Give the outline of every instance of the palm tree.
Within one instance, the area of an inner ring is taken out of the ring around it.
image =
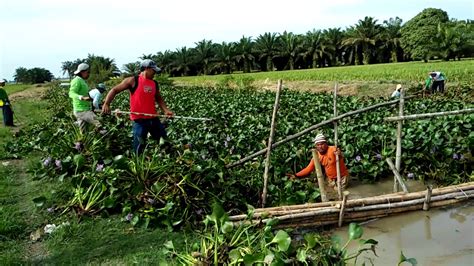
[[[321,30],[317,30],[313,29],[312,31],[308,31],[304,37],[303,42],[303,46],[305,51],[304,53],[305,57],[309,57],[312,64],[311,67],[314,68],[320,67],[324,67],[325,63],[325,58],[331,58],[332,55],[331,50],[332,47],[326,45]]]
[[[381,36],[384,41],[384,45],[386,49],[390,52],[391,62],[398,62],[399,55],[401,52],[401,44],[400,40],[401,36],[402,19],[398,17],[394,18],[390,18],[388,21],[384,20],[383,24],[384,26],[383,31]]]
[[[140,67],[141,63],[138,61],[134,62],[132,62],[130,63],[124,64],[122,69],[124,70],[124,76],[131,76],[135,75],[140,72]]]
[[[328,50],[331,54],[330,58],[331,60],[331,65],[336,65],[343,62],[343,47],[342,42],[344,38],[344,32],[342,32],[340,28],[330,28],[328,29],[323,31],[323,35],[324,43],[328,46]]]
[[[446,61],[455,58],[455,55],[458,54],[462,46],[462,43],[460,31],[456,29],[456,27],[452,25],[442,24],[438,24],[436,37],[433,41],[433,55],[436,55]]]
[[[209,73],[210,62],[214,56],[213,45],[211,40],[207,40],[203,39],[202,41],[195,43],[196,45],[195,49],[196,57],[197,58],[195,58],[197,62],[201,67],[203,74],[206,75]]]
[[[343,40],[343,45],[347,45],[354,46],[355,50],[361,49],[363,57],[363,64],[369,64],[372,60],[373,55],[375,54],[374,50],[376,43],[380,38],[381,26],[377,24],[377,20],[371,17],[366,16],[363,20],[359,20],[358,24],[355,25],[355,27],[351,27],[349,32],[350,34],[347,39]]]
[[[255,49],[256,54],[259,54],[259,59],[265,59],[266,61],[266,70],[269,71],[273,71],[274,67],[273,60],[274,56],[277,54],[278,50],[277,33],[273,33],[267,32],[262,35],[259,35],[257,39],[256,38],[255,46],[254,51]]]
[[[66,62],[62,62],[61,69],[63,71],[62,73],[63,75],[67,73],[70,81],[73,75],[74,70],[75,72],[75,67],[73,62],[69,61],[64,61]]]
[[[176,50],[174,58],[175,59],[172,64],[172,67],[171,72],[176,72],[182,76],[187,76],[191,70],[192,58],[192,53],[190,49],[188,49],[184,46],[183,48],[177,49]]]
[[[156,59],[156,64],[162,68],[162,72],[165,73],[170,74],[171,67],[174,60],[174,53],[169,50],[165,50],[165,53],[159,52],[153,57]]]
[[[289,69],[293,71],[295,63],[301,55],[300,52],[302,43],[301,39],[299,35],[296,35],[290,32],[284,31],[284,33],[279,36],[280,43],[279,56],[288,59],[285,69]]]
[[[223,72],[226,74],[230,74],[234,65],[235,48],[235,44],[233,43],[228,43],[224,42],[221,44],[216,45],[216,53],[214,58],[214,62],[213,69],[214,69],[221,73]]]
[[[246,37],[244,35],[236,45],[236,54],[235,58],[238,63],[243,63],[243,69],[244,73],[248,73],[252,70],[252,65],[255,59],[254,55],[252,54],[253,50],[253,46],[254,44],[251,37]]]

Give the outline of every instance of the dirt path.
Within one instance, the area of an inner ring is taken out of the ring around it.
[[[44,85],[30,85],[32,86],[24,90],[10,94],[9,97],[10,101],[15,102],[20,100],[31,99],[39,99],[45,96],[48,87]]]

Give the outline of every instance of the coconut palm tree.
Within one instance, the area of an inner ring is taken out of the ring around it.
[[[278,53],[277,33],[266,32],[262,35],[259,35],[256,40],[254,50],[260,60],[264,59],[266,63],[265,67],[266,71],[273,71],[274,67],[273,60],[274,56]]]
[[[124,64],[122,68],[124,71],[124,76],[132,76],[138,74],[140,71],[140,67],[141,63],[138,61],[134,62],[132,62],[130,63]]]
[[[62,73],[63,75],[67,73],[70,81],[73,75],[74,70],[75,71],[74,63],[71,61],[64,61],[66,62],[62,62],[61,69],[63,71]]]
[[[344,32],[342,32],[340,28],[330,28],[328,29],[323,31],[323,35],[324,43],[328,46],[328,50],[331,54],[330,58],[331,60],[331,65],[336,65],[343,62],[343,47],[342,42],[344,38]]]
[[[381,25],[377,24],[377,20],[371,17],[366,16],[363,20],[359,20],[355,27],[350,28],[348,37],[343,41],[343,45],[349,46],[354,46],[355,50],[361,49],[363,57],[363,64],[369,64],[374,56],[376,44],[380,39]]]
[[[321,30],[317,30],[313,29],[312,31],[308,31],[304,37],[303,42],[304,57],[310,58],[311,66],[312,68],[323,67],[325,66],[325,61],[331,57],[332,53],[331,47],[326,44],[322,34]]]
[[[163,73],[170,74],[170,71],[172,67],[172,64],[174,60],[174,53],[169,50],[165,50],[165,52],[158,52],[154,57],[158,66],[161,67]]]
[[[185,46],[181,48],[176,50],[174,54],[174,60],[172,64],[171,72],[174,72],[181,75],[182,76],[186,76],[190,73],[191,69],[192,61],[192,51]]]

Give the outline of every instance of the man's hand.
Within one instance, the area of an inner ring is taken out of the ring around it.
[[[289,177],[290,180],[295,180],[297,178],[295,174],[287,173],[288,174],[284,174],[288,177]]]
[[[79,96],[79,99],[85,101],[91,101],[92,100],[91,97],[87,96]]]
[[[102,107],[102,112],[100,113],[105,114],[110,114],[110,108],[108,104],[104,103]]]
[[[175,114],[171,111],[170,110],[166,110],[165,113],[165,115],[169,118],[173,117],[174,115]]]
[[[342,153],[340,149],[341,148],[336,148],[338,149],[333,153],[336,155],[340,157],[341,155],[342,157]]]

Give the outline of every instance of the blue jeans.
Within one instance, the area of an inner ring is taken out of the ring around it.
[[[158,118],[152,118],[150,119],[139,119],[135,120],[132,127],[133,131],[133,148],[135,153],[139,154],[143,153],[143,151],[146,145],[147,136],[149,132],[154,140],[159,141],[161,137],[166,138],[167,134],[163,125]]]

